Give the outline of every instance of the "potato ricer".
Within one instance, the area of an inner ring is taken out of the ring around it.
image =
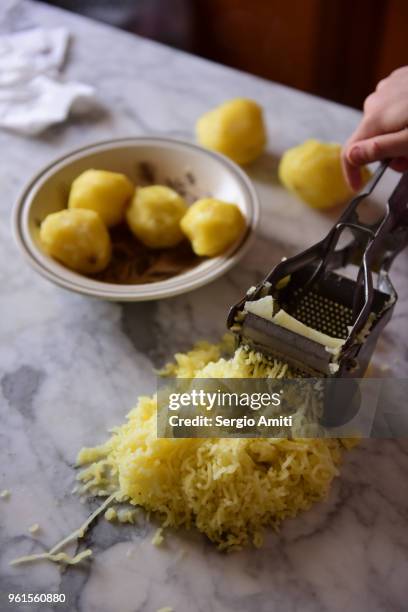
[[[397,294],[389,277],[389,270],[394,259],[408,244],[408,173],[403,174],[387,203],[382,218],[371,224],[361,221],[361,202],[373,192],[388,166],[388,160],[380,165],[363,191],[354,198],[325,238],[304,251],[279,263],[260,284],[250,290],[230,311],[227,325],[237,336],[240,343],[289,364],[301,376],[363,378],[380,334],[391,317],[397,300]],[[274,309],[282,310],[311,329],[342,340],[341,345],[337,351],[324,344],[277,323],[274,316],[266,318],[245,310],[248,303],[270,295],[273,299]],[[342,247],[346,236],[350,237]]]

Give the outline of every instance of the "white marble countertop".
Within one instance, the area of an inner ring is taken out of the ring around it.
[[[150,541],[156,526],[117,527],[100,520],[87,540],[96,553],[92,562],[64,571],[48,562],[11,568],[8,561],[19,555],[41,551],[78,526],[91,510],[71,494],[75,477],[73,466],[78,448],[103,442],[108,428],[121,422],[139,393],[154,389],[153,364],[158,365],[177,349],[188,348],[192,339],[216,338],[223,332],[228,307],[281,257],[308,245],[326,231],[334,218],[308,209],[283,190],[276,181],[276,160],[284,149],[309,137],[343,141],[358,121],[358,112],[163,47],[41,4],[16,3],[7,11],[1,6],[0,32],[30,27],[65,25],[74,35],[64,74],[97,87],[101,109],[86,119],[75,120],[47,131],[42,137],[29,139],[0,131],[0,420],[0,489],[11,489],[9,500],[0,499],[0,593],[65,591],[69,610],[81,612],[153,612],[166,604],[178,612],[297,612],[401,612],[408,607],[408,444],[403,441],[370,440],[349,454],[327,502],[286,523],[279,534],[269,534],[264,548],[224,556],[196,534],[171,533],[164,548],[156,549]],[[194,122],[203,111],[225,99],[239,95],[253,97],[265,107],[269,133],[268,153],[249,170],[262,200],[262,220],[256,244],[240,266],[224,278],[191,294],[157,303],[120,305],[95,301],[60,290],[31,271],[15,248],[10,229],[10,211],[20,189],[37,169],[68,150],[111,137],[150,134],[192,139]],[[407,325],[408,319],[407,254],[396,261],[393,277],[401,296],[393,320],[382,337],[377,356],[390,367],[390,376],[407,376]],[[38,535],[30,535],[27,528],[38,521],[42,528]],[[21,610],[52,610],[51,606],[21,606]]]

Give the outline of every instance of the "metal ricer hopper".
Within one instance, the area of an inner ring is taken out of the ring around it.
[[[403,174],[386,205],[383,217],[373,224],[363,223],[359,216],[360,203],[372,193],[388,165],[387,161],[380,165],[365,189],[353,199],[338,221],[323,240],[295,256],[280,262],[254,290],[231,309],[227,325],[237,334],[239,342],[265,354],[288,363],[300,376],[361,378],[365,372],[380,334],[391,317],[398,297],[389,277],[389,270],[394,258],[408,245],[408,173]],[[244,311],[245,302],[258,299],[270,294],[281,308],[301,322],[317,331],[345,340],[333,366],[333,355],[321,344],[253,313]],[[347,267],[356,271],[353,279],[341,273]],[[345,246],[339,247],[347,229],[351,237]]]

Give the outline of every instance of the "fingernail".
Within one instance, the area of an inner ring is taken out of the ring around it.
[[[349,156],[350,161],[355,164],[360,164],[364,163],[364,159],[363,152],[360,146],[356,145],[355,144],[350,151]]]

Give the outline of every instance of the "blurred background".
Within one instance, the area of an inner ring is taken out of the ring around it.
[[[210,59],[341,103],[360,108],[366,96],[374,89],[377,82],[396,68],[408,63],[408,0],[107,0],[46,0],[50,4],[62,7],[140,35]]]

